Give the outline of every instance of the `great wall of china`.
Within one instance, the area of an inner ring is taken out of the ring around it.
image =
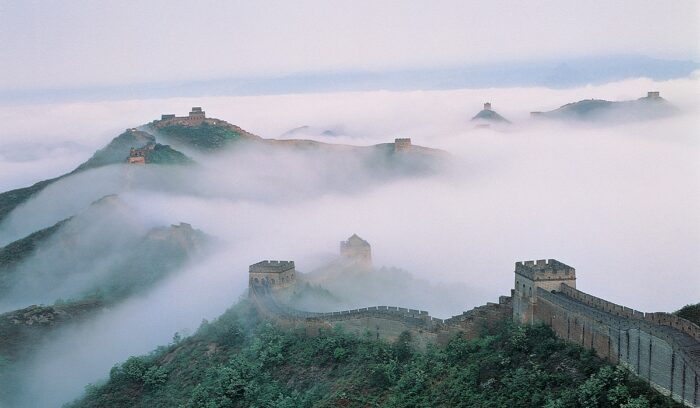
[[[297,282],[294,262],[274,261],[263,261],[250,266],[249,296],[260,311],[283,327],[303,329],[310,335],[317,335],[320,329],[339,326],[347,331],[390,341],[396,340],[403,331],[409,332],[415,347],[424,348],[427,344],[445,345],[453,337],[459,335],[469,338],[479,337],[485,328],[494,327],[507,318],[525,324],[542,323],[551,327],[561,339],[579,344],[614,364],[620,364],[661,392],[689,407],[700,407],[700,326],[669,313],[643,313],[590,295],[576,289],[576,269],[551,259],[515,263],[514,286],[510,296],[500,296],[498,303],[489,303],[448,319],[432,318],[427,311],[389,306],[378,306],[322,313],[297,310],[286,305],[278,294],[290,288],[290,282]],[[341,242],[341,255],[357,254],[358,266],[364,268],[371,264],[371,254],[368,243],[354,235],[351,240]],[[348,243],[358,246],[348,252]]]

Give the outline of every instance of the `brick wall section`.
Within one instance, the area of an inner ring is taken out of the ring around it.
[[[598,356],[623,365],[661,392],[688,406],[700,407],[700,391],[697,385],[700,381],[700,342],[696,340],[697,329],[691,323],[664,313],[644,313],[615,304],[574,289],[563,284],[559,291],[550,292],[539,288],[536,294],[537,298],[534,309],[534,320],[549,325],[560,338],[579,344],[586,348],[594,350]]]
[[[511,318],[513,312],[511,298],[503,295],[497,303],[489,303],[448,319],[432,318],[427,311],[391,306],[377,306],[341,311],[321,313],[296,310],[278,302],[273,294],[259,293],[253,290],[250,295],[260,311],[283,326],[305,330],[307,334],[314,335],[322,328],[329,328],[333,326],[339,326],[350,332],[361,334],[368,332],[377,337],[389,341],[396,340],[403,331],[410,332],[415,345],[422,349],[429,344],[446,345],[453,336],[461,335],[469,339],[479,337],[485,329],[495,327],[499,322]]]

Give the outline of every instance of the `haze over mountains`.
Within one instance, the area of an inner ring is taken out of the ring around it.
[[[535,4],[520,1],[394,0],[344,2],[331,0],[201,2],[170,0],[111,2],[0,2],[0,370],[0,408],[108,407],[113,408],[225,408],[259,406],[286,408],[484,406],[541,408],[679,408],[672,398],[697,406],[699,373],[700,249],[700,86],[699,5],[695,0],[587,2],[564,0]],[[617,368],[597,357],[630,364]]]
[[[366,282],[387,284],[400,279],[392,303],[418,305],[439,316],[448,316],[497,297],[511,282],[511,260],[556,254],[585,272],[580,281],[598,294],[647,310],[674,310],[693,299],[691,264],[697,261],[698,230],[687,221],[700,199],[697,189],[688,188],[698,167],[692,152],[695,78],[662,82],[639,80],[571,90],[502,89],[419,92],[391,92],[213,98],[203,103],[208,115],[231,120],[241,126],[213,119],[191,127],[157,120],[162,112],[182,114],[202,101],[168,100],[93,104],[13,107],[6,112],[11,139],[43,129],[36,141],[46,143],[48,134],[60,139],[61,123],[73,123],[77,130],[63,137],[95,147],[69,167],[77,171],[19,198],[15,192],[0,224],[2,243],[27,248],[28,257],[12,271],[40,271],[62,279],[63,285],[46,278],[15,283],[7,319],[55,319],[60,322],[49,343],[32,343],[31,359],[22,361],[23,376],[36,380],[18,385],[50,406],[50,395],[77,396],[85,384],[102,376],[116,362],[169,342],[175,331],[196,328],[203,317],[214,318],[234,302],[246,287],[246,266],[261,259],[294,259],[303,273],[313,271],[337,255],[337,241],[356,231],[374,244],[378,276]],[[656,89],[679,110],[672,115],[592,129],[568,122],[529,120],[529,111],[596,97],[612,100],[631,100],[650,89]],[[200,242],[198,231],[206,235],[205,257],[188,256],[173,264],[159,262],[170,250],[148,243],[165,232],[177,243]],[[493,129],[475,131],[471,118],[487,100],[513,123],[504,133]],[[346,298],[329,304],[353,307],[381,298],[381,290],[368,290],[346,278]],[[106,249],[103,264],[80,260],[77,270],[88,271],[89,279],[52,260],[55,254],[97,253]],[[343,134],[310,133],[309,140],[272,140],[255,134],[274,136],[304,124],[320,129],[344,128]],[[68,361],[74,361],[79,373],[40,391],[36,384],[48,384]],[[688,274],[680,280],[660,279],[657,270],[672,261]],[[651,286],[621,292],[631,273],[654,282]],[[144,165],[125,163],[132,149],[149,147]],[[116,192],[118,204],[96,212],[93,202]],[[396,152],[395,138],[412,138],[412,147],[406,156]],[[184,230],[181,223],[191,224],[185,242],[170,233]],[[96,287],[122,295],[90,297]],[[98,127],[85,119],[86,115],[109,118]],[[43,173],[50,178],[62,173],[50,164]],[[44,112],[32,122],[17,122],[32,115],[36,108]],[[616,241],[614,248],[599,239],[601,233]],[[154,262],[158,267],[147,273],[135,272]],[[62,225],[83,225],[69,235]],[[93,212],[108,223],[89,221]],[[679,198],[674,192],[681,187],[689,194]],[[122,276],[121,285],[114,286],[113,276]],[[59,297],[68,304],[50,305]],[[80,338],[80,352],[71,345]],[[542,202],[542,193],[554,198]],[[41,301],[46,307],[28,307]],[[662,299],[657,293],[674,293]],[[656,251],[653,260],[644,255]]]

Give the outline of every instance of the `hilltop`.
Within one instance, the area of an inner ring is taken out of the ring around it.
[[[180,117],[170,114],[162,115],[161,119],[151,122],[145,128],[179,148],[193,148],[200,151],[209,152],[236,145],[256,146],[283,149],[313,150],[346,153],[382,153],[375,158],[378,165],[387,160],[379,161],[381,155],[386,159],[394,157],[413,157],[429,155],[435,158],[445,155],[443,151],[415,145],[408,139],[397,138],[393,143],[385,143],[368,146],[357,146],[327,143],[305,139],[266,139],[246,131],[239,127],[220,119],[208,118],[200,107],[193,107],[188,116]]]
[[[622,122],[655,119],[669,116],[677,113],[678,109],[660,96],[659,92],[648,92],[647,96],[636,100],[615,102],[597,99],[589,99],[567,104],[549,112],[531,112],[532,118],[540,118],[573,121],[602,122]]]
[[[488,102],[484,104],[484,108],[474,116],[471,120],[472,122],[476,122],[478,127],[480,125],[501,124],[510,124],[511,122],[502,116],[492,109],[492,104]]]
[[[108,145],[97,151],[86,161],[69,173],[50,179],[38,182],[31,186],[0,193],[0,222],[7,217],[12,210],[50,185],[62,179],[88,170],[110,165],[128,162],[132,149],[146,149],[149,153],[146,161],[150,164],[170,165],[177,164],[188,164],[193,162],[187,156],[169,146],[156,143],[154,136],[146,132],[131,128],[114,138]]]
[[[409,139],[399,139],[401,143],[387,143],[370,146],[354,146],[324,143],[311,140],[295,139],[278,140],[262,138],[224,120],[205,117],[205,112],[195,106],[188,116],[178,117],[169,114],[138,128],[130,128],[113,139],[108,145],[94,153],[92,157],[69,173],[50,179],[38,182],[31,186],[0,193],[0,224],[17,207],[50,185],[62,179],[88,170],[116,164],[187,165],[195,162],[181,150],[190,151],[195,154],[211,154],[235,147],[254,147],[279,151],[319,151],[361,157],[367,165],[382,171],[399,173],[403,170],[430,172],[440,160],[446,156],[445,152],[411,144]]]

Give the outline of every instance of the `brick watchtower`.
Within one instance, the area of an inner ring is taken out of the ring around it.
[[[271,261],[265,260],[249,266],[249,289],[268,291],[275,291],[293,286],[296,282],[296,274],[294,261]]]
[[[411,150],[412,143],[410,138],[396,138],[394,144],[394,152],[398,152],[407,151]]]
[[[372,263],[371,254],[371,247],[369,243],[355,234],[354,234],[346,241],[340,241],[340,255],[345,260],[365,268],[370,268]]]
[[[189,122],[195,124],[201,123],[205,118],[205,113],[202,109],[201,107],[192,107],[192,109],[189,113],[187,120]]]
[[[537,289],[541,288],[547,291],[558,291],[563,283],[576,289],[576,277],[574,268],[553,259],[545,260],[516,262],[515,267],[515,287],[513,295],[513,314],[514,320],[524,323],[532,323],[537,302]]]

